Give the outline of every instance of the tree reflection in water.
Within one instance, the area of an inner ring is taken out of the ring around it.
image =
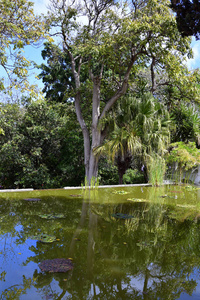
[[[37,299],[147,299],[179,299],[184,294],[195,297],[195,289],[199,282],[197,274],[200,264],[200,241],[198,216],[199,212],[198,204],[188,207],[184,204],[176,206],[159,197],[159,189],[155,190],[151,189],[151,193],[147,190],[143,201],[127,201],[127,196],[119,196],[123,198],[114,202],[110,192],[105,192],[103,200],[99,195],[100,191],[86,191],[83,195],[83,199],[78,198],[72,199],[68,196],[53,197],[41,195],[42,203],[25,203],[21,200],[0,200],[0,258],[2,263],[0,267],[1,294],[0,299],[32,299],[33,295],[37,295]],[[66,273],[41,273],[38,267],[41,260],[57,258],[73,258],[74,269]],[[49,244],[34,241],[29,238],[34,234],[43,233],[57,236],[57,241]],[[66,219],[45,220],[40,218],[39,213],[65,213]],[[134,216],[130,219],[118,219],[113,216],[117,213]],[[19,247],[23,248],[22,258],[18,263],[16,252]],[[13,278],[8,274],[13,271]]]

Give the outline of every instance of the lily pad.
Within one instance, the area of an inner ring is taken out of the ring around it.
[[[118,219],[128,219],[135,218],[131,215],[120,213],[115,213],[117,214],[112,214],[111,216]]]
[[[162,195],[158,197],[164,198],[177,199],[177,195],[173,196],[169,195]]]
[[[173,196],[168,196],[168,198],[173,199],[177,199],[177,195]]]
[[[41,199],[39,198],[26,198],[23,200],[27,201],[31,201],[34,202],[41,201]]]
[[[140,202],[146,202],[149,200],[144,199],[134,198],[128,198],[127,201]]]
[[[194,205],[180,204],[176,204],[176,206],[184,208],[189,208],[194,209],[197,207]]]
[[[115,191],[112,193],[117,194],[128,194],[128,192],[126,191],[121,190],[119,191]]]
[[[56,219],[60,219],[65,218],[65,215],[63,214],[40,214],[39,217],[43,219],[51,220]]]
[[[184,188],[188,190],[198,190],[199,188],[189,185],[184,187]]]
[[[49,235],[45,234],[41,234],[39,235],[31,236],[30,239],[38,240],[39,241],[45,243],[51,243],[55,241],[56,241],[56,237],[54,236]]]
[[[63,273],[73,269],[73,264],[70,259],[58,258],[50,260],[45,260],[39,264],[39,267],[42,272],[61,272]]]
[[[139,240],[137,244],[136,242],[136,245],[142,248],[144,247],[148,247],[152,245],[154,243],[152,241],[148,242]]]

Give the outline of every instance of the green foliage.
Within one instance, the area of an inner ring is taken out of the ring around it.
[[[59,47],[51,43],[47,42],[44,45],[44,49],[42,52],[42,58],[47,61],[47,65],[44,63],[37,67],[43,70],[39,75],[39,79],[41,77],[44,84],[43,92],[45,93],[45,97],[48,101],[53,102],[64,102],[70,98],[73,94],[74,82],[72,79],[73,77],[71,69],[71,62],[67,54],[62,52]]]
[[[100,184],[101,185],[114,185],[118,184],[119,180],[118,170],[117,167],[112,164],[105,159],[103,158],[100,159],[99,168],[98,176]]]
[[[183,171],[187,171],[199,165],[200,163],[200,153],[199,149],[196,148],[196,144],[193,142],[186,143],[182,142],[179,142],[175,143],[170,144],[171,148],[169,149],[169,153],[166,156],[166,162],[172,166],[177,166],[179,171],[179,175],[180,181],[182,180],[183,172]]]
[[[156,151],[159,155],[163,155],[170,141],[170,130],[172,126],[169,114],[165,106],[158,102],[150,93],[146,93],[139,98],[128,95],[120,102],[116,106],[110,114],[102,120],[102,127],[107,129],[109,133],[108,136],[103,145],[95,149],[95,153],[98,155],[106,155],[114,161],[114,159],[119,171],[123,176],[125,172],[131,165],[131,160],[135,158],[140,153],[140,160],[144,160],[146,156]]]
[[[182,141],[187,143],[188,142],[197,142],[199,145],[200,133],[200,117],[198,107],[193,104],[189,104],[182,103],[175,105],[174,105],[172,109],[172,118],[176,125],[176,129],[173,134],[172,137],[172,142],[177,142]]]
[[[126,184],[131,184],[144,183],[145,181],[144,174],[141,172],[135,169],[134,170],[132,169],[128,169],[124,175],[123,176],[123,183]]]
[[[188,170],[194,167],[200,163],[200,153],[199,149],[196,148],[196,144],[193,142],[186,143],[182,142],[176,142],[178,143],[173,143],[169,146],[171,146],[171,150],[169,152],[167,156],[167,162],[170,163],[177,162],[180,167],[186,169],[184,170]]]
[[[46,25],[40,16],[35,16],[33,9],[33,3],[27,0],[17,0],[13,1],[9,0],[0,0],[0,25],[1,23],[0,32],[0,65],[2,69],[7,72],[10,81],[10,85],[16,88],[22,87],[24,89],[29,91],[33,91],[33,86],[29,85],[27,80],[28,70],[29,65],[30,67],[31,62],[26,59],[23,53],[23,48],[27,45],[31,44],[35,44],[43,37],[47,36],[45,33],[45,29]],[[1,90],[5,88],[3,79],[0,77],[0,88]]]
[[[2,111],[0,125],[4,130],[5,134],[2,138],[0,144],[0,171],[1,185],[5,187],[28,187],[39,188],[62,187],[66,185],[75,185],[80,183],[84,175],[84,169],[82,155],[81,139],[73,118],[73,113],[69,105],[60,104],[55,107],[47,105],[44,101],[37,101],[22,107],[15,104],[11,105],[2,105]],[[62,112],[66,110],[66,115]]]

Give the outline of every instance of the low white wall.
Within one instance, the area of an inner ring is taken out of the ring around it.
[[[32,191],[35,189],[31,188],[26,188],[28,189],[4,189],[0,190],[0,192],[19,192],[28,191]]]

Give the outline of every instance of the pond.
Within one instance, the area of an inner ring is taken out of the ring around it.
[[[74,190],[46,190],[27,192],[0,193],[0,299],[38,300],[43,299],[127,299],[145,300],[160,299],[191,299],[195,300],[200,298],[200,189],[186,186],[167,186],[154,188],[149,186],[137,186],[133,187],[99,189],[90,191]],[[63,268],[67,266],[67,272],[60,272],[59,267]]]

